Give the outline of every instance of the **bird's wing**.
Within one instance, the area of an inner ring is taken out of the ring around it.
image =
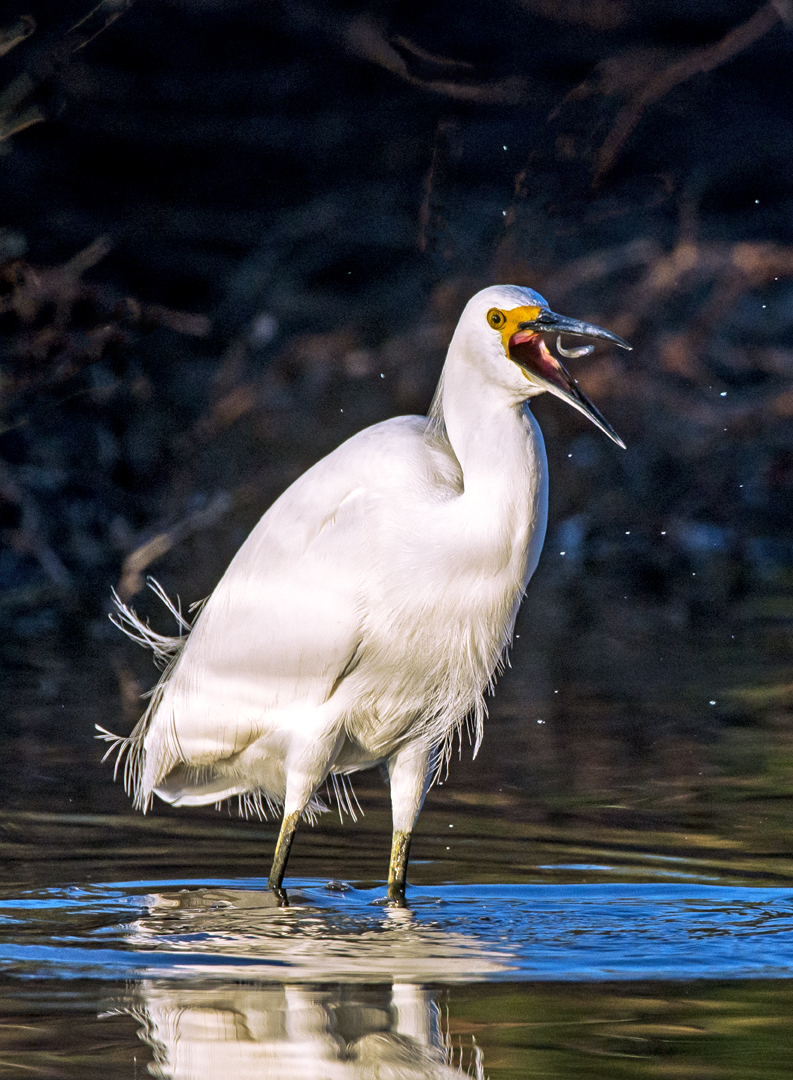
[[[364,632],[366,592],[371,589],[377,558],[371,541],[389,461],[399,460],[401,469],[411,470],[410,455],[393,451],[411,449],[417,458],[424,421],[402,418],[359,433],[299,478],[270,508],[242,546],[201,613],[165,690],[147,736],[147,786],[158,783],[170,758],[198,767],[239,753],[269,726],[300,723],[328,700],[352,666]],[[394,485],[393,466],[387,483]]]

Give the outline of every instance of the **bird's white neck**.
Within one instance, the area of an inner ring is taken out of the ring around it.
[[[442,377],[438,403],[450,444],[462,468],[466,489],[483,473],[491,478],[494,471],[514,485],[516,478],[513,470],[521,466],[536,448],[537,441],[542,447],[542,438],[535,424],[526,425],[526,394],[521,395],[490,376],[485,363],[476,353],[476,343],[465,340],[458,328],[449,349]],[[505,358],[496,358],[495,363],[511,363]]]
[[[453,340],[444,369],[439,404],[450,446],[461,467],[464,489],[462,500],[468,505],[464,520],[485,540],[511,549],[513,557],[526,559],[526,581],[534,569],[543,543],[547,510],[547,465],[542,434],[525,401],[488,377],[482,363],[465,348],[456,348]]]

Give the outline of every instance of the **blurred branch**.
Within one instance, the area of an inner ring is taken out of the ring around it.
[[[454,125],[452,121],[439,121],[436,128],[430,165],[424,181],[424,193],[419,215],[419,227],[418,248],[421,253],[425,252],[432,239],[431,232],[433,201],[433,196],[439,180],[439,174],[442,170],[443,161],[448,151],[448,133]]]
[[[146,332],[158,327],[165,327],[177,333],[194,337],[205,337],[211,329],[210,319],[203,315],[179,311],[155,304],[142,304],[133,297],[118,299],[102,286],[84,281],[84,274],[107,256],[111,248],[108,237],[100,237],[60,266],[36,267],[20,260],[0,261],[0,316],[8,316],[13,320],[5,335],[6,344],[2,357],[0,400],[0,431],[8,429],[1,421],[20,397],[29,400],[31,393],[58,386],[104,358],[111,348],[129,342],[135,330]]]
[[[116,21],[132,4],[135,0],[104,0],[69,29],[64,38],[53,47],[41,53],[25,71],[14,79],[0,94],[0,142],[32,125],[45,121],[47,117],[40,107],[29,100],[53,75],[67,63],[71,55],[83,48]],[[21,42],[32,35],[36,28],[36,21],[26,14],[0,31],[0,58]]]
[[[103,0],[99,4],[73,26],[69,32],[77,42],[73,47],[72,51],[78,51],[90,43],[129,9],[134,0]],[[80,31],[79,35],[74,33]]]
[[[619,332],[629,337],[635,334],[643,321],[659,310],[664,299],[673,294],[692,289],[695,284],[713,281],[714,289],[694,320],[690,320],[686,333],[701,338],[705,329],[711,329],[747,289],[761,287],[779,277],[793,277],[793,248],[762,242],[746,242],[735,244],[714,242],[698,243],[684,241],[677,244],[670,252],[659,255],[649,263],[646,274],[633,288],[622,293]]]
[[[27,553],[35,558],[51,583],[64,593],[73,587],[71,575],[57,554],[47,542],[42,532],[40,518],[36,505],[31,496],[19,487],[5,462],[0,461],[0,502],[19,507],[22,515],[17,527],[4,529],[4,538],[14,550]]]
[[[152,563],[193,534],[213,526],[232,509],[234,500],[227,492],[220,492],[205,507],[187,516],[168,530],[158,534],[135,549],[124,559],[120,580],[116,590],[122,599],[128,599],[142,589],[145,583],[144,574]]]
[[[427,71],[435,73],[442,72],[449,73],[453,71],[462,72],[471,72],[475,69],[471,63],[460,61],[430,53],[402,35],[398,35],[392,38],[392,43],[404,56],[405,52],[416,61],[424,65]]]
[[[30,106],[15,114],[11,114],[0,112],[0,142],[35,124],[42,122],[47,118],[36,106]],[[4,104],[3,95],[0,99],[0,111]],[[26,77],[20,77],[23,81]]]
[[[630,5],[620,0],[519,0],[520,4],[533,15],[552,21],[604,31],[615,30],[631,20],[633,13]]]
[[[634,130],[641,120],[646,110],[679,85],[696,75],[713,70],[727,62],[759,40],[780,21],[793,22],[793,7],[789,0],[769,0],[750,19],[736,27],[713,45],[695,50],[651,78],[634,99],[620,111],[616,121],[598,152],[593,185],[597,186],[613,167]]]
[[[515,104],[525,99],[526,81],[518,76],[488,82],[470,82],[452,81],[447,77],[422,77],[411,70],[410,59],[419,60],[423,69],[431,68],[430,75],[437,68],[440,75],[445,69],[468,69],[469,65],[443,58],[435,57],[402,38],[395,38],[392,43],[381,28],[371,18],[359,17],[349,23],[344,33],[345,44],[352,53],[382,67],[411,84],[456,100],[493,104]],[[402,46],[402,54],[396,46]]]
[[[26,73],[14,80],[0,95],[0,141],[25,128],[44,119],[43,115],[36,107],[28,107],[19,112],[15,112],[35,87],[33,80]],[[13,23],[0,29],[0,58],[32,34],[36,28],[36,21],[30,16],[21,16]]]
[[[36,21],[30,15],[22,15],[14,22],[0,29],[0,57],[4,56],[9,51],[32,34],[36,28]]]
[[[579,258],[566,265],[563,270],[543,283],[543,287],[549,296],[556,298],[566,296],[574,289],[583,285],[601,280],[614,274],[640,266],[649,265],[661,255],[661,249],[655,241],[640,236],[623,245],[595,252]]]

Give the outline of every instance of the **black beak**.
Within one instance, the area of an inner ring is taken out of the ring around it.
[[[598,326],[576,320],[544,310],[534,320],[518,324],[518,330],[509,341],[509,353],[511,358],[552,393],[566,401],[585,415],[620,447],[625,448],[625,444],[616,432],[584,394],[557,358],[550,353],[545,345],[542,335],[546,333],[567,334],[610,341],[630,351],[631,346],[618,336]]]
[[[565,334],[583,337],[607,340],[627,350],[632,350],[632,346],[617,335],[601,327],[554,313],[547,309],[540,312],[535,320],[518,324],[518,330],[531,330],[538,333],[548,332]]]

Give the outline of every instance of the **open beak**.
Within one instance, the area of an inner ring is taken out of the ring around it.
[[[630,351],[632,347],[620,337],[598,326],[561,316],[544,309],[535,320],[518,324],[518,331],[509,338],[509,354],[511,359],[520,366],[531,380],[544,385],[547,390],[566,401],[585,415],[620,447],[625,448],[623,441],[594,405],[583,393],[558,359],[549,352],[542,335],[546,333],[566,334],[589,338],[608,340]]]

